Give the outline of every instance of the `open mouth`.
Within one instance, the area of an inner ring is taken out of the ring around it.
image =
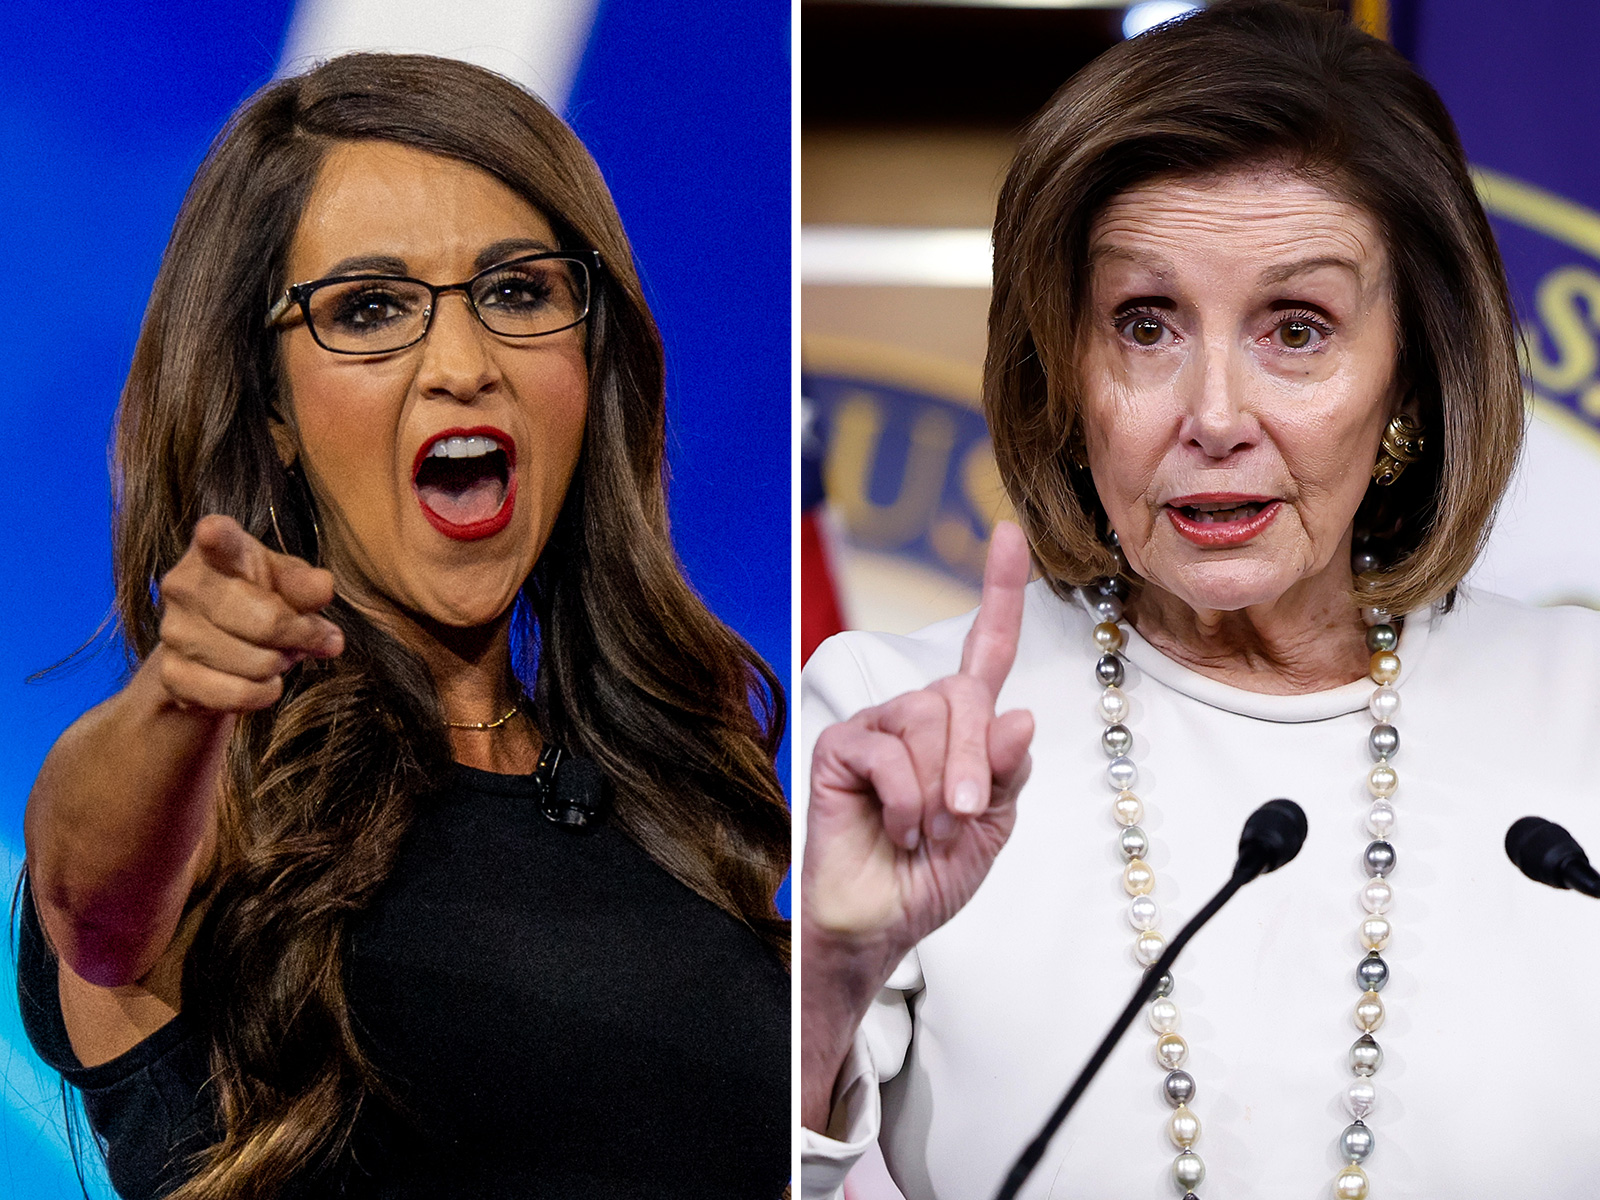
[[[1230,506],[1210,505],[1182,505],[1176,506],[1186,518],[1198,524],[1229,523],[1248,519],[1260,513],[1266,507],[1265,502],[1239,504]]]
[[[1218,548],[1242,545],[1250,541],[1270,526],[1282,508],[1282,501],[1276,499],[1233,496],[1190,496],[1177,498],[1165,507],[1173,528],[1190,542],[1205,548]]]
[[[499,430],[447,430],[423,445],[414,463],[413,488],[424,514],[435,529],[456,540],[473,540],[494,534],[508,525],[514,505],[516,487],[512,441]]]

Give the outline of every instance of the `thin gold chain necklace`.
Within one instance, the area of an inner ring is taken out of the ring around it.
[[[504,725],[520,711],[520,701],[514,701],[509,710],[495,720],[484,722],[457,722],[446,720],[445,723],[448,728],[475,731],[488,731],[497,729]]]

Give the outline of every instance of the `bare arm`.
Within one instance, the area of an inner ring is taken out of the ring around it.
[[[338,628],[315,613],[332,599],[332,576],[297,559],[269,552],[229,518],[213,516],[200,521],[188,551],[162,582],[161,641],[121,692],[84,715],[65,732],[49,753],[31,792],[25,817],[27,857],[34,899],[45,931],[67,967],[86,982],[104,987],[122,986],[142,978],[171,943],[194,885],[208,869],[215,849],[217,795],[224,753],[238,713],[269,707],[282,692],[282,673],[303,657],[335,655],[343,648]]]
[[[836,1081],[862,1017],[902,957],[922,938],[954,916],[976,891],[1014,825],[1016,799],[1029,774],[1033,719],[1025,710],[995,714],[995,700],[1016,655],[1028,565],[1027,544],[1018,528],[1005,522],[994,531],[980,610],[965,644],[959,673],[860,713],[822,732],[814,751],[801,896],[801,1008],[802,1121],[812,1131],[825,1131]]]

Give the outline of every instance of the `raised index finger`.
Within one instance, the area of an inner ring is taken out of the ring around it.
[[[974,623],[965,639],[959,673],[976,678],[987,687],[992,698],[998,695],[1015,659],[1024,604],[1024,591],[1030,572],[1029,546],[1019,526],[1009,521],[1000,521],[994,528],[986,563],[980,606]]]

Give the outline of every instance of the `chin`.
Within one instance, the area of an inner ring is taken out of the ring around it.
[[[1286,576],[1275,562],[1236,561],[1190,564],[1174,573],[1170,584],[1158,578],[1150,581],[1174,595],[1193,609],[1231,612],[1277,602],[1297,581]]]

